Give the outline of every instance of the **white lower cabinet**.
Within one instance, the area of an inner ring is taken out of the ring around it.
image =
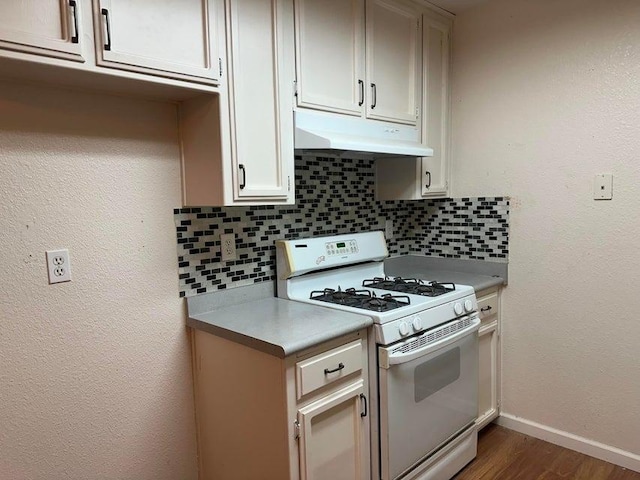
[[[193,358],[200,480],[276,479],[281,480],[368,480],[370,476],[370,457],[366,331],[357,332],[282,359],[200,330],[192,330]]]
[[[478,295],[478,307],[480,311],[481,325],[479,332],[479,393],[478,397],[479,407],[477,424],[478,428],[482,428],[499,416],[500,374],[500,347],[499,343],[500,321],[500,313],[499,304],[500,294],[499,290],[483,292]]]
[[[364,446],[369,440],[364,437],[363,418],[368,412],[363,410],[365,398],[363,381],[360,380],[340,390],[324,397],[298,410],[301,480],[342,480],[365,479],[366,465],[368,458],[366,454],[368,450]]]

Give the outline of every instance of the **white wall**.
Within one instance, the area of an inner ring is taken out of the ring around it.
[[[456,21],[454,40],[453,104],[454,196],[511,195],[509,285],[504,294],[503,411],[532,421],[640,455],[640,147],[640,2],[633,0],[495,0],[460,15]],[[594,202],[592,195],[594,174],[614,173],[614,200]]]
[[[182,302],[178,297],[177,261],[172,209],[180,205],[179,156],[175,107],[169,104],[0,83],[0,277],[3,291],[0,297],[0,477],[15,479],[193,479],[197,477],[195,434],[189,350]],[[71,251],[73,282],[48,286],[44,251],[64,247]]]

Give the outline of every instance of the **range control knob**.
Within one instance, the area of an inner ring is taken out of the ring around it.
[[[463,312],[463,307],[461,303],[457,302],[454,305],[454,311],[456,315],[461,315]]]
[[[405,336],[408,335],[409,331],[409,326],[406,322],[402,321],[399,325],[399,331],[401,336]]]
[[[473,303],[471,300],[467,299],[464,303],[464,308],[466,312],[471,312],[473,309]]]
[[[412,324],[413,328],[415,331],[419,331],[422,330],[423,327],[421,318],[418,316],[417,316],[413,319]]]

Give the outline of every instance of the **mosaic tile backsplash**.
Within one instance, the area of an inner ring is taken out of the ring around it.
[[[508,224],[509,202],[508,198],[473,198],[406,201],[375,201],[375,160],[313,157],[296,157],[295,180],[297,204],[288,206],[220,207],[183,208],[174,210],[178,248],[180,296],[187,296],[275,279],[275,240],[376,230],[384,230],[386,219],[394,220],[393,238],[387,240],[390,255],[413,254],[504,262],[508,262]],[[237,261],[221,262],[220,237],[221,233],[236,233]]]

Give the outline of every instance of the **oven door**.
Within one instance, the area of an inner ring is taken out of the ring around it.
[[[475,315],[460,318],[424,333],[387,347],[378,347],[379,370],[381,475],[383,480],[395,480],[419,464],[435,450],[475,421],[478,410],[478,329],[481,321]]]

